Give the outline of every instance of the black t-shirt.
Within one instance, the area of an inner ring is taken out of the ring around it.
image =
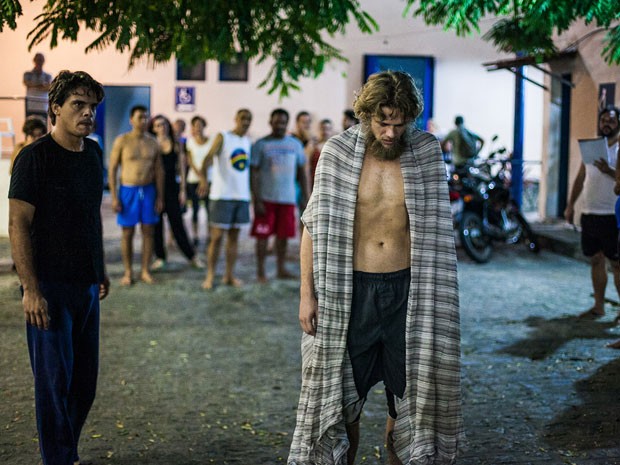
[[[93,284],[101,283],[104,277],[102,225],[100,211],[103,187],[101,157],[101,149],[95,141],[84,139],[84,151],[72,152],[60,147],[49,134],[22,150],[15,161],[10,184],[9,198],[22,200],[34,206],[35,210],[31,232],[34,261],[37,277],[42,280],[55,282]]]

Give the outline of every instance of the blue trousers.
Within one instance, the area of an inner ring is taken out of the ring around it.
[[[48,304],[48,312],[51,318],[49,330],[41,330],[27,323],[27,338],[35,388],[35,406],[40,449],[44,465],[70,465],[79,460],[78,451],[79,436],[95,397],[98,368],[99,334],[99,308],[98,285],[82,285],[40,282],[39,287]]]

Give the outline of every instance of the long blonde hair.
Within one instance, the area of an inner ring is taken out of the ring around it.
[[[356,115],[363,123],[368,124],[373,115],[382,121],[385,117],[381,107],[388,107],[400,111],[405,121],[414,121],[423,111],[423,99],[411,76],[407,73],[400,71],[383,71],[371,75],[358,93],[354,102],[353,107]]]

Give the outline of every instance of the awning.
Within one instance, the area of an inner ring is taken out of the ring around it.
[[[553,79],[557,79],[562,85],[566,85],[574,88],[575,84],[565,79],[560,75],[549,71],[541,66],[546,63],[563,60],[572,59],[577,55],[577,47],[571,47],[555,54],[542,57],[537,57],[528,55],[507,59],[484,63],[483,64],[488,71],[507,70],[527,81],[545,90],[549,90],[546,86],[529,78],[519,71],[519,68],[526,66],[531,66],[550,76]]]

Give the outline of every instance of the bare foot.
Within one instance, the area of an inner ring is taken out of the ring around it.
[[[604,310],[597,309],[596,307],[593,307],[588,310],[579,314],[577,318],[579,319],[592,320],[600,318],[604,316],[605,314]]]
[[[202,285],[202,289],[209,290],[213,289],[214,286],[213,279],[212,277],[208,277],[203,281]]]
[[[290,280],[294,279],[298,279],[298,276],[294,274],[287,271],[280,271],[279,273],[278,271],[277,278],[279,279]]]
[[[619,340],[612,343],[606,345],[606,347],[616,349],[620,349],[620,340]]]
[[[123,286],[130,286],[135,283],[134,282],[133,278],[130,276],[125,275],[121,278],[120,283],[120,285]]]
[[[268,283],[268,278],[267,280],[266,276],[258,276],[257,278],[257,282],[260,284],[264,284]]]
[[[222,283],[229,286],[236,288],[240,288],[244,285],[243,281],[234,277],[230,277],[232,278],[226,278],[222,280]]]
[[[150,273],[143,271],[141,274],[141,281],[146,284],[153,284],[156,282],[155,281]]]

